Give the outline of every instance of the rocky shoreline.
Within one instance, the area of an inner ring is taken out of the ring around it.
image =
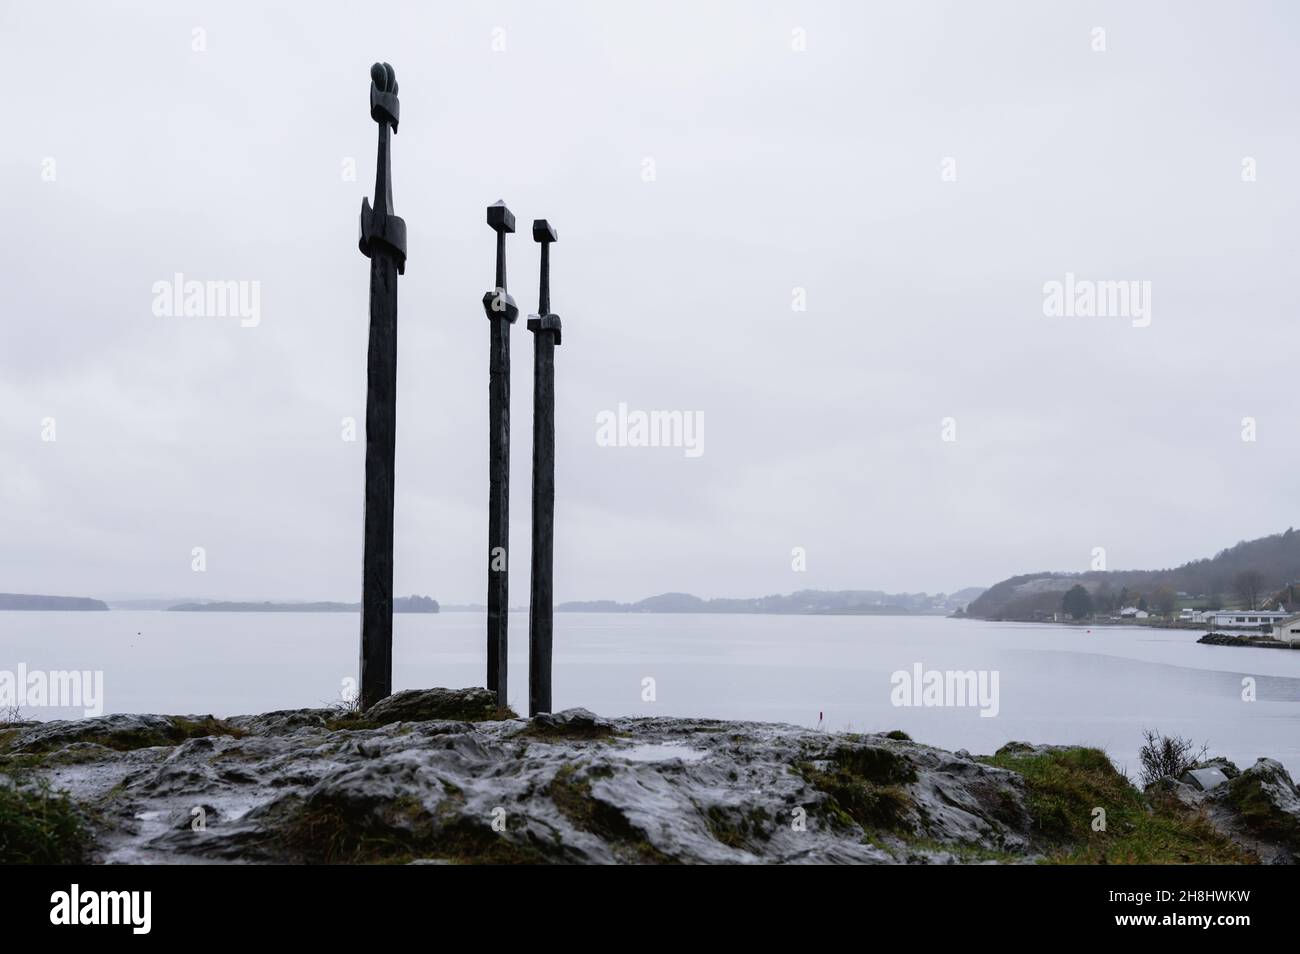
[[[1202,644],[1225,646],[1286,649],[1300,648],[1288,642],[1276,640],[1269,636],[1252,634],[1235,634],[1215,632],[1209,632],[1196,641]]]
[[[301,709],[219,719],[208,716],[113,715],[76,721],[0,725],[0,846],[9,844],[7,861],[87,861],[99,863],[954,863],[1295,862],[1300,855],[1300,794],[1282,765],[1265,758],[1243,771],[1220,759],[1199,767],[1213,769],[1138,791],[1098,750],[1013,743],[984,758],[922,745],[900,732],[873,734],[827,733],[787,725],[680,718],[602,719],[580,708],[524,721],[497,707],[485,689],[433,690],[396,693],[362,715],[330,709]],[[30,833],[39,814],[47,843]]]

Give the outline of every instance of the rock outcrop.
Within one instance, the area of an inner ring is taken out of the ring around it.
[[[413,691],[394,694],[362,715],[325,709],[292,710],[231,718],[115,715],[76,721],[0,726],[0,774],[40,792],[61,791],[86,824],[88,857],[101,862],[875,863],[1022,862],[1071,850],[1058,822],[1041,815],[1045,804],[1060,812],[1060,799],[1044,797],[1047,770],[1083,770],[1142,799],[1096,750],[1014,744],[988,759],[932,748],[899,734],[831,734],[785,725],[674,718],[604,719],[581,708],[519,720],[482,689]],[[1242,838],[1257,847],[1268,839],[1270,805],[1287,814],[1300,799],[1281,765],[1261,763],[1232,781]],[[1091,792],[1074,820],[1087,837]],[[1209,795],[1173,782],[1192,793],[1177,811]]]
[[[1245,847],[1265,863],[1300,864],[1300,793],[1286,769],[1274,759],[1262,758],[1243,772],[1227,759],[1217,758],[1196,765],[1178,781],[1164,780],[1158,787],[1171,791],[1181,802],[1206,815],[1214,826],[1235,842]],[[1208,774],[1221,775],[1225,780],[1203,789],[1200,783]]]

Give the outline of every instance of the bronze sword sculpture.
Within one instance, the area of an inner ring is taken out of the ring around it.
[[[391,693],[393,577],[395,419],[397,356],[397,276],[404,273],[406,254],[406,223],[393,212],[389,133],[397,131],[399,116],[398,86],[392,66],[386,63],[371,66],[370,115],[379,126],[374,209],[364,197],[360,220],[360,251],[370,259],[369,326],[367,389],[363,579],[360,660],[360,705],[363,711]]]
[[[518,307],[507,291],[505,247],[506,235],[515,231],[515,218],[502,200],[487,207],[487,223],[496,233],[496,271],[495,288],[484,295],[482,302],[490,324],[489,391],[489,505],[488,538],[487,688],[495,692],[499,706],[507,705],[508,673],[508,597],[510,389],[510,330],[518,316]]]
[[[553,580],[554,482],[554,354],[561,341],[561,319],[550,311],[549,276],[549,247],[557,238],[556,230],[543,218],[533,222],[533,237],[541,246],[539,301],[538,314],[528,318],[527,327],[534,335],[534,409],[533,432],[531,565],[529,630],[529,716],[552,711]]]

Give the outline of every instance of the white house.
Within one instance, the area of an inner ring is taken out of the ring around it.
[[[1276,625],[1289,618],[1290,614],[1279,611],[1249,610],[1251,611],[1220,611],[1207,615],[1207,621],[1218,627],[1254,627],[1264,625]]]
[[[1135,607],[1125,607],[1120,610],[1120,617],[1125,618],[1144,619],[1148,618],[1150,614],[1146,611],[1140,610]]]
[[[1295,614],[1273,624],[1273,638],[1290,642],[1293,647],[1300,643],[1300,614]]]

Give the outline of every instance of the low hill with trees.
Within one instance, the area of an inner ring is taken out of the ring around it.
[[[1066,595],[1081,587],[1091,606],[1082,616],[1115,613],[1128,605],[1160,615],[1171,615],[1186,604],[1208,609],[1235,607],[1251,609],[1278,608],[1300,608],[1300,533],[1289,527],[1285,532],[1235,544],[1210,558],[1195,560],[1171,569],[1149,570],[1095,571],[1080,573],[1036,572],[1011,577],[992,586],[967,606],[966,615],[981,619],[1028,620],[1048,618],[1060,612],[1071,616],[1084,604],[1076,593],[1069,606],[1065,605]]]

